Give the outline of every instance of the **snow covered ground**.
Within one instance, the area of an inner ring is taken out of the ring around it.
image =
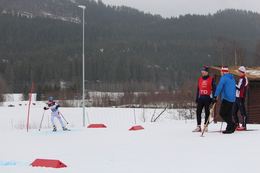
[[[195,126],[195,121],[176,120],[178,116],[176,110],[167,110],[156,123],[151,123],[150,120],[154,112],[154,109],[134,109],[98,108],[88,108],[87,112],[91,123],[104,123],[109,127],[105,129],[90,129],[82,127],[82,109],[78,108],[61,108],[61,111],[69,123],[68,127],[73,131],[65,132],[61,131],[58,124],[58,133],[52,133],[49,121],[49,112],[45,112],[42,131],[38,131],[40,120],[43,114],[42,103],[32,106],[30,122],[31,128],[28,134],[25,129],[27,109],[25,106],[5,107],[0,107],[0,173],[109,173],[202,173],[206,172],[215,173],[223,173],[230,172],[243,173],[247,172],[254,173],[260,173],[260,168],[259,164],[260,156],[260,125],[249,125],[248,128],[252,131],[240,132],[236,132],[230,135],[224,135],[219,132],[221,123],[210,125],[209,132],[205,134],[205,137],[200,137],[200,134],[191,132]],[[58,169],[37,167],[31,167],[29,164],[38,158],[47,159],[59,159],[69,167]],[[142,125],[146,129],[139,131],[127,131],[134,123],[134,113],[138,124]],[[157,115],[161,110],[156,110]]]

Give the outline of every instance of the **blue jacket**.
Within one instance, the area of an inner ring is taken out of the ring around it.
[[[234,78],[232,74],[224,74],[221,78],[219,84],[217,86],[216,91],[214,96],[216,97],[220,95],[221,93],[221,100],[225,99],[226,100],[230,102],[235,102],[236,96],[236,83]]]

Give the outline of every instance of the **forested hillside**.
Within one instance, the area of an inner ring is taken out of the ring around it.
[[[51,1],[45,0],[39,1],[25,0],[31,3],[42,2],[43,4],[30,7],[12,3],[8,1],[2,3],[0,9],[2,13],[0,17],[0,73],[6,92],[23,92],[27,91],[33,80],[36,84],[36,88],[42,91],[59,90],[61,81],[68,88],[74,91],[80,91],[82,74],[82,36],[81,9],[77,8],[77,2],[87,6],[86,13],[86,65],[86,82],[88,90],[119,91],[126,90],[139,91],[163,89],[171,91],[196,80],[201,65],[241,65],[259,65],[260,45],[260,15],[252,12],[233,10],[220,11],[213,15],[187,15],[176,18],[165,19],[159,16],[150,15],[131,8],[106,6],[102,2],[88,1],[65,1],[65,5],[59,1]],[[79,22],[55,19],[51,17],[40,15],[41,7],[43,11],[60,16],[65,16],[69,18],[78,19]],[[20,11],[32,13],[32,17],[25,17]],[[52,6],[47,6],[51,3],[60,2]]]

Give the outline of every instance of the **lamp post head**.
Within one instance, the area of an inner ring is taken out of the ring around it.
[[[86,7],[87,6],[82,5],[78,5],[78,7],[83,9],[84,11]]]

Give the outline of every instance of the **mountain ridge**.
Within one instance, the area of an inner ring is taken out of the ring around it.
[[[212,15],[188,15],[165,19],[159,16],[147,14],[131,8],[108,6],[100,2],[80,0],[75,2],[84,4],[88,7],[86,13],[86,58],[86,77],[88,89],[113,90],[117,87],[105,87],[121,85],[117,88],[130,87],[127,90],[176,89],[190,82],[194,82],[199,74],[198,70],[203,65],[234,65],[233,60],[235,53],[238,57],[239,64],[248,65],[259,65],[260,41],[260,14],[252,12],[232,9],[224,10]],[[80,88],[81,74],[82,28],[81,23],[47,17],[37,16],[30,17],[30,11],[23,8],[18,8],[19,3],[6,6],[2,3],[10,1],[4,0],[0,2],[0,11],[10,10],[10,13],[0,14],[0,74],[6,84],[6,89],[12,92],[25,92],[30,85],[32,80],[46,90],[57,89],[61,81],[65,82],[70,89],[76,90]],[[30,4],[32,9],[61,17],[78,17],[80,22],[83,11],[70,1],[64,1],[65,5],[59,5],[60,0],[51,1],[47,0],[26,0],[23,2],[40,2],[41,5]],[[18,12],[23,12],[27,17],[12,11],[15,5]],[[45,5],[49,10],[44,11],[39,8]],[[56,3],[51,8],[45,2]],[[65,15],[61,14],[66,8],[69,12]]]

